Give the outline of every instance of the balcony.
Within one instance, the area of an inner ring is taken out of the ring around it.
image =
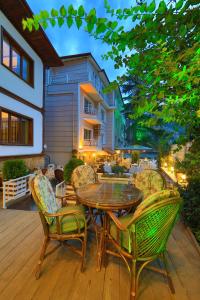
[[[84,140],[83,142],[83,146],[94,146],[92,147],[97,146],[98,142],[97,144],[97,140],[93,139],[89,139],[91,140]]]
[[[97,115],[97,110],[95,108],[86,106],[85,108],[84,106],[84,112],[85,114],[94,115],[92,116]]]

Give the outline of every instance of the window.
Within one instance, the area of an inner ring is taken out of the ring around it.
[[[34,85],[33,80],[34,66],[33,61],[24,51],[10,36],[3,28],[2,33],[2,40],[1,63],[19,77],[25,81],[32,86]]]
[[[93,105],[90,101],[85,98],[84,101],[84,112],[87,114],[91,114],[95,113],[95,111],[93,107]]]
[[[24,116],[0,108],[0,144],[9,145],[21,145],[28,146],[33,145],[33,120]]]
[[[84,129],[84,140],[91,140],[92,138],[92,130]]]

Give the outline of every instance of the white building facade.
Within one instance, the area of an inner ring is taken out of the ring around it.
[[[29,163],[37,160],[40,165],[44,155],[43,148],[43,136],[44,128],[43,124],[44,106],[44,68],[49,65],[57,66],[62,64],[55,51],[44,33],[41,29],[33,34],[28,32],[23,32],[21,21],[23,17],[31,16],[32,12],[24,0],[14,2],[10,0],[4,1],[0,0],[0,43],[1,47],[0,54],[0,97],[0,162],[12,158],[20,158],[29,159]],[[10,11],[9,5],[13,4],[13,11]]]

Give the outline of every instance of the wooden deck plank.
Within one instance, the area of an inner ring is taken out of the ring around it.
[[[38,300],[105,300],[129,300],[130,277],[128,271],[122,261],[116,258],[109,258],[107,268],[102,268],[101,272],[96,272],[96,248],[94,236],[90,235],[87,248],[87,256],[86,269],[84,273],[80,273],[80,259],[77,255],[62,247],[46,258],[43,266],[41,278],[35,281],[34,270],[38,259],[43,236],[38,214],[34,212],[29,212],[9,210],[0,210],[0,221],[5,231],[0,233],[0,261],[0,300],[25,300],[29,299]],[[195,300],[199,299],[200,291],[200,259],[199,255],[186,232],[181,224],[177,224],[170,238],[168,245],[168,258],[170,271],[175,288],[176,294],[172,295],[167,284],[165,277],[148,270],[143,270],[140,279],[140,283],[138,295],[138,300]],[[160,261],[154,263],[160,267]],[[54,243],[51,243],[50,248],[54,247]],[[12,226],[14,222],[16,226]]]

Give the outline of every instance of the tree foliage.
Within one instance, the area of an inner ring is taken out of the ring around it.
[[[139,5],[134,6],[122,9],[113,9],[109,4],[107,0],[104,3],[107,17],[98,17],[95,8],[88,11],[82,5],[75,9],[72,4],[67,7],[63,5],[59,10],[52,9],[50,12],[44,10],[30,18],[23,20],[23,28],[31,31],[38,29],[40,25],[44,28],[57,25],[60,27],[66,25],[69,29],[73,24],[78,28],[83,27],[91,35],[109,45],[109,50],[104,56],[105,60],[111,58],[114,62],[115,68],[126,67],[126,75],[117,78],[117,80],[110,85],[110,89],[115,88],[117,83],[123,85],[127,80],[127,78],[139,78],[140,84],[137,84],[137,95],[132,95],[134,113],[130,114],[131,118],[139,120],[141,124],[150,127],[155,126],[161,123],[170,123],[177,124],[186,128],[185,134],[182,137],[182,142],[198,132],[197,130],[200,126],[200,110],[199,91],[200,71],[199,73],[200,55],[199,42],[200,34],[199,25],[200,13],[198,0],[182,0],[166,2],[162,0],[157,4],[154,0],[149,4],[145,1],[139,1]],[[150,118],[145,118],[146,114],[149,114]]]

